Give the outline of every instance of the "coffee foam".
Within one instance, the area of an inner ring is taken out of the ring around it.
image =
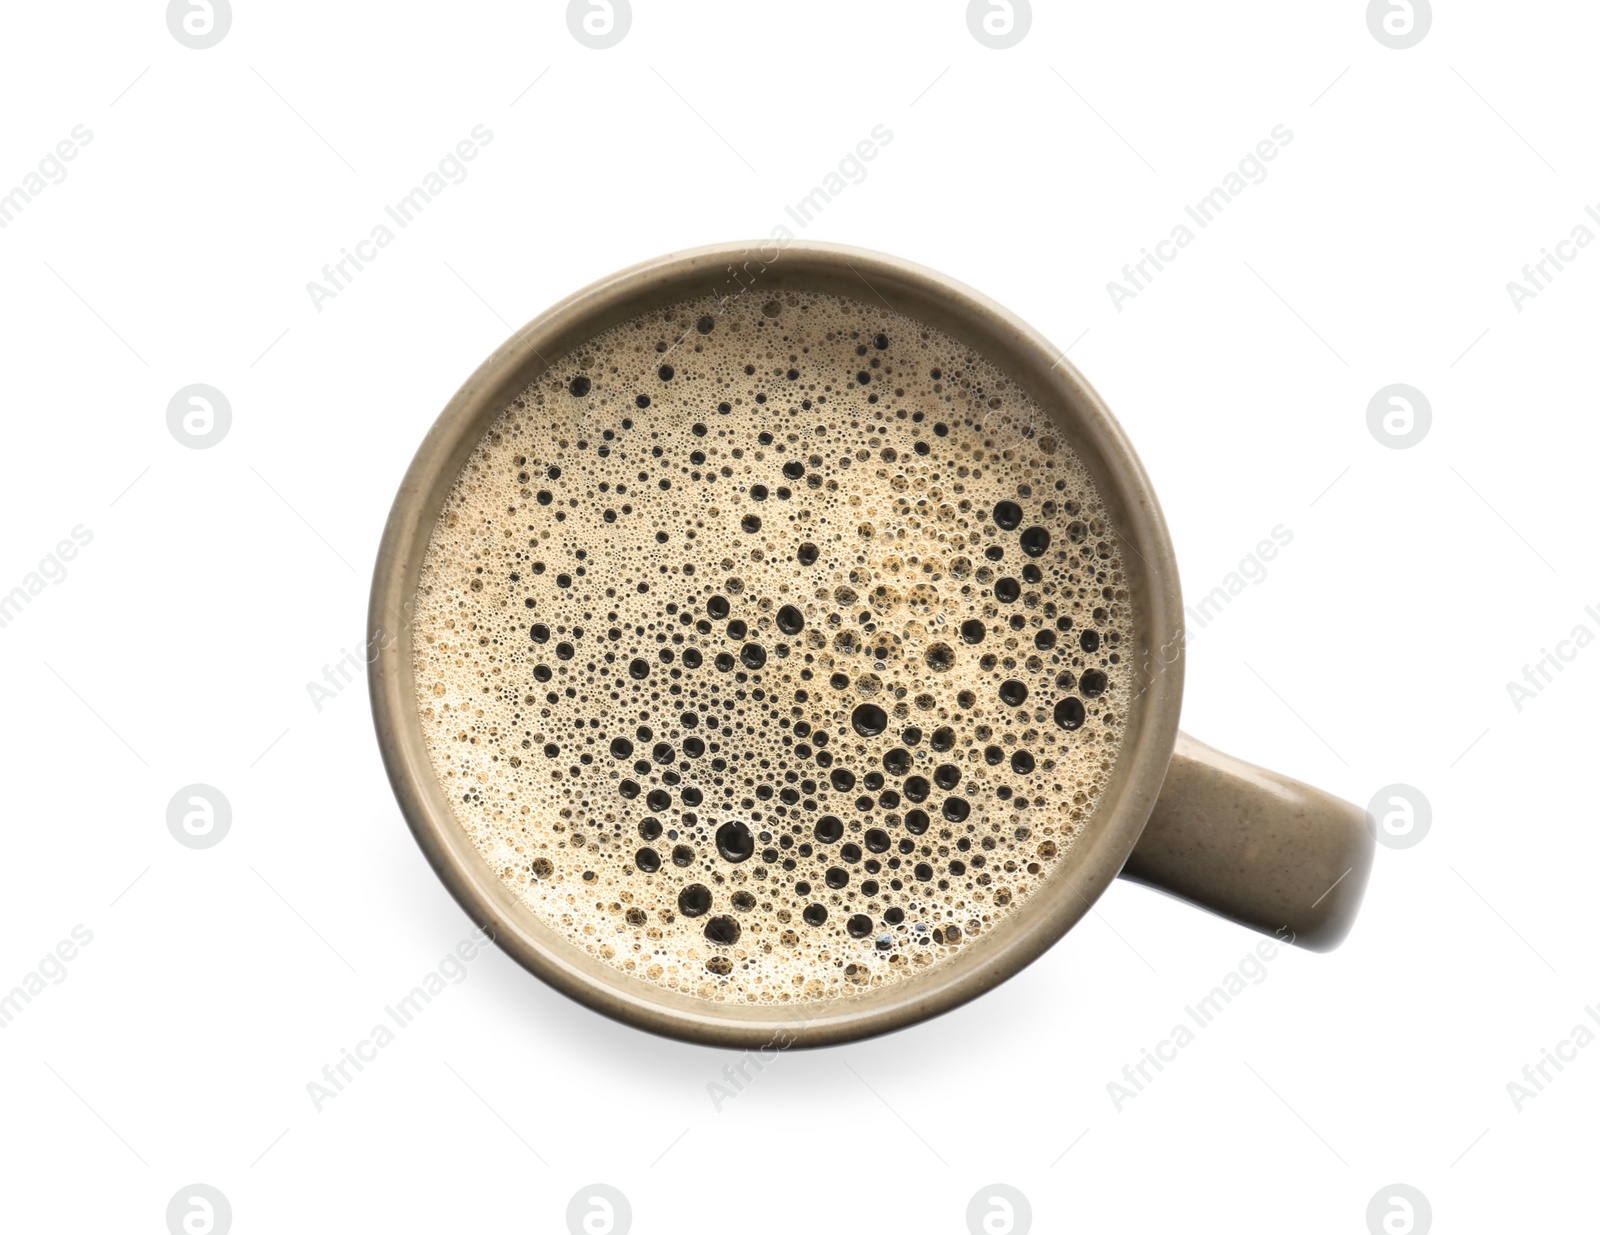
[[[623,323],[565,356],[512,402],[473,452],[440,513],[421,571],[414,644],[415,686],[431,763],[461,826],[490,867],[545,925],[636,979],[713,1001],[797,1005],[876,989],[935,969],[1024,903],[1061,867],[1113,768],[1123,731],[1131,615],[1119,548],[1088,474],[1035,401],[974,350],[879,303],[788,292],[682,303]]]

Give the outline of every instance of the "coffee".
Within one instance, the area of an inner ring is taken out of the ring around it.
[[[1132,642],[1120,547],[1086,471],[1040,407],[992,363],[965,345],[874,300],[788,292],[681,303],[622,323],[562,358],[509,405],[471,455],[439,516],[422,566],[414,627],[414,680],[430,761],[461,826],[489,866],[542,922],[590,954],[641,980],[706,999],[745,1004],[803,1003],[885,986],[946,962],[1033,895],[1065,863],[1118,755],[1129,691],[1120,649]]]

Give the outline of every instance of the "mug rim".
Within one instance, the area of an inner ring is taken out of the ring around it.
[[[1082,917],[1121,870],[1150,816],[1174,749],[1182,692],[1184,627],[1176,564],[1163,516],[1142,465],[1103,401],[1059,350],[1009,311],[964,284],[907,260],[834,243],[766,240],[704,246],[649,259],[599,280],[538,315],[495,350],[455,393],[420,444],[395,497],[377,555],[368,611],[369,692],[380,751],[401,812],[430,865],[469,917],[525,968],[561,992],[602,1014],[646,1030],[700,1044],[741,1048],[829,1045],[885,1033],[951,1010],[1012,976],[1042,954]],[[1123,548],[1123,571],[1136,619],[1123,742],[1095,809],[1059,865],[1016,911],[932,969],[857,996],[837,996],[791,1005],[721,1004],[661,988],[588,954],[540,920],[486,864],[458,822],[433,773],[412,688],[411,601],[437,516],[467,457],[512,398],[577,347],[621,321],[718,290],[727,297],[797,288],[880,301],[971,346],[1034,397],[1087,468]]]

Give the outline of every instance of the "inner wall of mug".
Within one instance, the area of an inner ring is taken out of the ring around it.
[[[1122,434],[1088,384],[1044,339],[998,306],[937,274],[881,255],[835,245],[791,244],[778,251],[767,243],[714,247],[671,256],[623,271],[569,298],[514,335],[464,385],[432,427],[405,477],[386,528],[374,581],[369,628],[381,647],[370,681],[379,740],[401,808],[436,872],[475,921],[491,929],[501,946],[542,978],[601,1012],[658,1032],[721,1045],[816,1045],[880,1033],[957,1005],[1012,975],[1061,936],[1116,876],[1142,829],[1164,777],[1175,737],[1181,684],[1181,608],[1168,535],[1144,474]],[[657,987],[595,959],[542,923],[488,867],[460,826],[431,768],[413,689],[410,608],[435,521],[469,455],[501,412],[547,368],[607,329],[652,310],[707,295],[769,295],[788,289],[883,304],[967,344],[1007,372],[1045,411],[1088,471],[1122,543],[1135,646],[1126,650],[1125,731],[1116,764],[1092,814],[1048,881],[1008,917],[931,971],[868,993],[786,1005],[725,1005]]]

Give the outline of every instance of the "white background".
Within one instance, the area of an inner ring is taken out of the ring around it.
[[[20,584],[77,524],[94,539],[0,634],[7,811],[0,992],[20,981],[78,923],[94,940],[0,1035],[5,1226],[18,1230],[160,1232],[174,1191],[204,1181],[229,1197],[235,1231],[565,1231],[567,1199],[595,1180],[624,1190],[638,1231],[962,1231],[973,1192],[999,1181],[1027,1194],[1037,1229],[1364,1232],[1373,1193],[1398,1181],[1423,1190],[1437,1231],[1564,1230],[1591,1198],[1600,1049],[1587,1048],[1518,1112],[1505,1087],[1600,1004],[1594,928],[1596,649],[1586,649],[1519,712],[1505,687],[1600,605],[1593,541],[1597,245],[1517,312],[1505,287],[1600,202],[1593,124],[1594,5],[1449,3],[1415,48],[1388,50],[1368,32],[1362,1],[1043,5],[1016,48],[980,46],[958,2],[637,2],[629,36],[599,52],[569,35],[562,4],[237,4],[230,34],[209,51],[184,48],[145,3],[9,6],[0,43],[0,194],[81,123],[94,140],[0,235],[0,355],[5,382],[0,593]],[[405,830],[376,753],[363,682],[315,710],[305,685],[362,639],[370,568],[395,485],[452,391],[512,329],[581,285],[639,259],[701,243],[764,235],[879,123],[894,140],[802,235],[884,249],[974,284],[1070,349],[1130,433],[1162,497],[1190,599],[1212,589],[1279,523],[1294,541],[1191,645],[1184,727],[1206,741],[1365,803],[1382,785],[1412,784],[1432,803],[1432,831],[1412,849],[1381,849],[1358,927],[1335,954],[1286,953],[1120,1113],[1105,1087],[1247,954],[1255,935],[1123,883],[1040,962],[971,1006],[882,1040],[780,1058],[719,1112],[706,1093],[731,1055],[654,1038],[573,1005],[492,951],[319,1114],[305,1088],[470,929]],[[469,172],[319,313],[305,289],[479,123],[494,135]],[[1280,123],[1293,143],[1144,293],[1115,310],[1105,288]],[[214,849],[182,848],[165,826],[168,799],[191,781],[216,785],[233,805],[233,829]],[[188,450],[167,431],[168,398],[197,381],[227,394],[234,424],[218,447]],[[1387,449],[1367,430],[1367,400],[1394,381],[1426,392],[1433,428],[1415,448]]]

